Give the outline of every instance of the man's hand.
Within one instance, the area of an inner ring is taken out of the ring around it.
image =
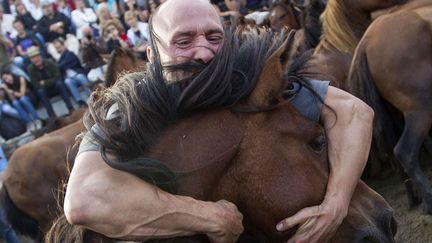
[[[336,200],[324,200],[321,205],[305,208],[294,215],[278,223],[277,228],[281,232],[298,225],[299,227],[296,233],[287,243],[297,243],[306,242],[311,243],[320,242],[328,242],[333,236],[347,214],[347,206],[344,205]]]
[[[238,238],[244,229],[242,224],[243,216],[238,210],[236,206],[232,203],[225,200],[220,200],[214,204],[216,217],[214,217],[214,222],[216,225],[212,232],[207,232],[207,235],[211,242],[216,243],[232,243],[236,242]]]
[[[40,80],[39,83],[39,85],[44,86],[45,84],[45,80]]]

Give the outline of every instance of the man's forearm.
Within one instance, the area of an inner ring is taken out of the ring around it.
[[[74,224],[82,225],[95,231],[113,238],[141,240],[191,235],[199,233],[207,234],[220,229],[219,221],[213,219],[217,218],[218,208],[213,202],[205,202],[182,196],[175,196],[160,190],[153,186],[130,174],[110,168],[99,156],[97,160],[89,161],[86,155],[99,152],[85,152],[77,158],[69,180],[65,201],[65,213],[68,221]]]
[[[330,164],[330,174],[327,189],[326,200],[335,200],[341,203],[341,210],[347,210],[350,200],[365,166],[369,153],[372,135],[373,110],[361,101],[352,97],[343,98],[343,95],[336,103],[328,104],[336,114],[332,122],[329,118],[325,124],[328,138],[328,153]]]

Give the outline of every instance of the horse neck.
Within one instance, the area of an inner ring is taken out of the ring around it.
[[[365,31],[371,22],[371,18],[369,13],[362,12],[362,11],[350,8],[343,0],[330,0],[328,3],[326,8],[321,16],[322,25],[323,31],[320,42],[317,47],[315,53],[322,51],[323,49],[330,50],[334,50],[339,52],[348,54],[352,56],[359,41]]]

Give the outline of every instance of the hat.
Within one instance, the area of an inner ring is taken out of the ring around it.
[[[35,46],[32,46],[28,48],[27,51],[27,56],[30,58],[40,55],[40,53],[39,48]]]

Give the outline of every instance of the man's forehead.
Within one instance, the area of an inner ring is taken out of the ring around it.
[[[219,17],[216,11],[213,7],[208,0],[170,0],[163,4],[162,4],[160,8],[154,17],[153,22],[154,28],[158,35],[164,35],[164,37],[169,37],[165,35],[167,35],[169,32],[171,36],[173,32],[176,32],[176,27],[182,28],[178,23],[185,23],[189,21],[196,22],[198,17],[200,22],[209,22],[213,21],[215,26],[211,28],[223,27],[220,22]]]

